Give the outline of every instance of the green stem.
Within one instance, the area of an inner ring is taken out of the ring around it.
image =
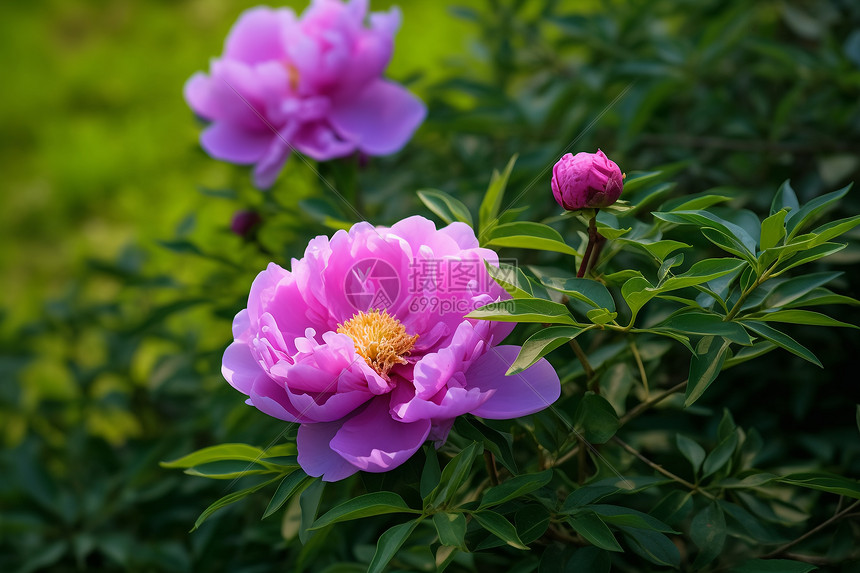
[[[616,436],[611,438],[626,451],[639,459],[645,463],[650,467],[659,473],[688,488],[692,491],[697,492],[712,500],[716,499],[713,495],[708,492],[701,489],[696,485],[674,474],[648,459],[637,450]]]

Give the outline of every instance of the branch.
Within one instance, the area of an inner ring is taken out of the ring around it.
[[[674,474],[648,459],[637,450],[616,436],[611,438],[626,451],[636,457],[661,474],[686,487],[695,492],[698,492],[712,500],[716,499],[713,495],[701,489],[696,485]]]
[[[773,551],[761,557],[763,559],[775,557],[785,552],[792,547],[798,544],[837,521],[851,512],[851,511],[860,506],[860,499],[833,516],[824,522],[815,527],[794,540],[789,542]]]

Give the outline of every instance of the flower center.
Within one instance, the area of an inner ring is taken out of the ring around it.
[[[354,342],[357,353],[362,356],[371,367],[387,380],[389,371],[396,364],[407,364],[404,356],[409,354],[419,335],[408,335],[405,328],[396,318],[389,315],[386,310],[380,311],[375,309],[368,312],[360,311],[349,320],[338,326],[337,332],[348,335]]]

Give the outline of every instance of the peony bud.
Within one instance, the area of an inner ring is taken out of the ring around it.
[[[607,158],[599,149],[596,154],[581,152],[575,155],[567,153],[554,165],[551,186],[555,200],[566,210],[608,207],[617,201],[622,192],[623,176],[617,164]]]
[[[230,227],[232,232],[241,237],[245,238],[249,238],[251,234],[262,220],[260,216],[257,212],[249,210],[240,210],[235,212],[232,218]]]

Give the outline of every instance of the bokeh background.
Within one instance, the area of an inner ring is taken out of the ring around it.
[[[342,561],[365,562],[374,538],[332,540],[324,558],[315,547],[299,551],[278,516],[259,522],[265,498],[227,511],[190,536],[187,532],[200,511],[228,487],[160,468],[157,463],[209,444],[238,440],[265,445],[280,435],[283,426],[252,411],[220,377],[220,355],[230,338],[229,325],[254,275],[271,259],[287,264],[314,234],[331,232],[325,221],[350,220],[309,167],[293,158],[275,189],[265,195],[251,188],[248,171],[210,159],[196,146],[200,126],[181,98],[184,81],[220,53],[225,34],[242,10],[258,2],[215,0],[33,0],[0,6],[0,186],[0,443],[0,570],[269,571],[273,562],[318,571]],[[388,76],[408,84],[429,105],[429,119],[406,149],[392,158],[375,159],[359,173],[369,220],[385,225],[411,213],[430,214],[415,198],[417,188],[444,188],[475,208],[491,172],[519,153],[510,198],[529,188],[514,206],[535,217],[554,213],[546,169],[562,152],[603,149],[627,171],[665,167],[675,172],[676,195],[718,188],[736,198],[732,205],[763,212],[779,183],[790,178],[802,201],[857,180],[860,173],[860,4],[852,0],[677,0],[557,1],[471,0],[454,5],[434,0],[401,1],[404,18]],[[858,395],[855,332],[800,329],[791,332],[820,356],[825,372],[782,353],[737,374],[729,370],[704,401],[700,422],[727,405],[738,421],[771,437],[766,451],[770,461],[809,460],[834,471],[857,474],[860,454],[853,414]],[[857,298],[860,253],[855,232],[847,249],[818,266],[846,272],[834,288]],[[228,228],[234,211],[251,208],[264,220],[253,238],[235,236]],[[860,213],[857,191],[851,191],[832,218]],[[642,431],[670,431],[683,421],[642,421]],[[860,324],[855,308],[839,317]],[[372,10],[386,9],[392,2],[372,0]],[[304,2],[286,3],[301,12]],[[321,165],[324,177],[338,174]]]

